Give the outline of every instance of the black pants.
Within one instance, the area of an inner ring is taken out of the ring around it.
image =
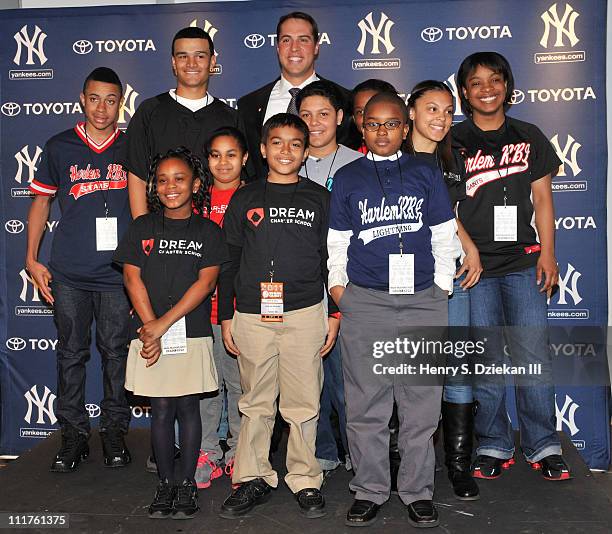
[[[100,428],[105,428],[112,424],[118,425],[121,430],[127,431],[130,418],[130,412],[124,387],[129,333],[129,302],[123,290],[106,292],[82,290],[54,281],[52,288],[55,300],[54,309],[54,317],[58,333],[57,356],[58,391],[55,413],[62,428],[70,425],[82,433],[88,434],[90,430],[89,415],[85,408],[86,363],[90,360],[91,327],[95,317],[96,345],[101,355],[104,396],[100,405],[101,411]]]

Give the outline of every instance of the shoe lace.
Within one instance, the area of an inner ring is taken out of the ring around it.
[[[320,492],[314,489],[309,489],[311,490],[306,490],[302,492],[300,496],[300,500],[306,505],[313,505],[319,503],[321,499],[321,495]]]
[[[177,504],[190,504],[193,498],[194,492],[194,486],[189,483],[184,483],[178,486],[177,486],[175,499]]]
[[[243,483],[236,488],[233,493],[233,497],[240,499],[245,497],[249,498],[255,496],[257,493],[257,486],[251,482]]]
[[[171,485],[167,482],[161,482],[158,486],[157,493],[155,499],[158,502],[164,502],[171,501],[172,497],[173,489]]]

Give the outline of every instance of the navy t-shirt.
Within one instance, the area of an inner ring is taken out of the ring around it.
[[[126,263],[138,267],[156,317],[160,317],[179,301],[186,292],[198,279],[200,270],[210,266],[221,265],[229,259],[221,229],[212,221],[193,215],[188,219],[171,219],[164,217],[159,213],[145,214],[135,220],[120,243],[114,256],[115,261],[122,264]],[[210,321],[211,302],[209,294],[199,305],[186,316],[186,325],[187,337],[194,338],[212,336]],[[134,314],[134,331],[143,324],[135,313]]]
[[[339,169],[335,175],[330,207],[330,229],[338,231],[352,231],[348,252],[347,272],[350,282],[360,286],[375,289],[388,290],[388,255],[399,253],[399,230],[401,229],[404,253],[414,254],[415,292],[431,287],[434,280],[434,259],[432,254],[430,226],[435,226],[454,219],[448,194],[440,170],[415,156],[403,155],[397,160],[373,161],[365,156]]]
[[[30,186],[31,191],[38,195],[55,196],[59,202],[62,217],[54,233],[49,266],[55,280],[79,289],[95,291],[115,291],[123,289],[121,270],[112,262],[113,251],[98,251],[96,244],[96,217],[105,218],[105,202],[108,209],[108,217],[116,217],[119,240],[131,222],[127,188],[127,172],[123,166],[127,136],[117,129],[104,141],[98,144],[85,134],[85,123],[79,123],[76,127],[57,134],[46,143],[35,177]]]

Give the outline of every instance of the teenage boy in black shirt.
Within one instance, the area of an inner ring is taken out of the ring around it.
[[[210,71],[215,65],[214,44],[208,33],[197,27],[182,28],[174,37],[172,44],[172,68],[177,80],[176,88],[146,100],[140,105],[131,120],[129,126],[127,165],[129,170],[129,192],[131,213],[134,219],[148,212],[145,189],[148,169],[153,157],[160,153],[164,153],[179,146],[185,146],[194,154],[203,159],[206,140],[215,129],[225,126],[238,126],[237,112],[208,92]]]
[[[227,350],[238,356],[243,393],[239,403],[242,418],[232,480],[237,487],[222,505],[221,517],[233,518],[243,515],[268,498],[272,488],[278,486],[278,476],[267,460],[278,395],[280,412],[291,427],[288,446],[286,483],[294,494],[304,515],[311,518],[323,516],[325,503],[320,491],[322,472],[314,454],[322,379],[322,357],[333,347],[339,328],[337,309],[330,298],[330,319],[322,303],[327,257],[326,242],[330,193],[310,180],[299,178],[297,173],[308,154],[308,127],[299,117],[283,112],[270,118],[263,127],[261,153],[268,160],[269,173],[266,179],[258,180],[237,191],[231,201],[225,216],[224,229],[231,256],[229,269],[221,276],[219,286],[219,317]],[[235,287],[236,312],[233,307]]]

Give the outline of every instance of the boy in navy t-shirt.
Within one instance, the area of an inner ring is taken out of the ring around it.
[[[382,92],[369,100],[364,112],[364,137],[368,150],[367,156],[348,164],[336,173],[332,192],[328,240],[330,293],[342,312],[341,347],[344,371],[348,439],[355,475],[349,487],[355,492],[355,500],[347,515],[347,526],[364,526],[373,522],[380,507],[389,497],[391,484],[388,455],[378,453],[389,448],[389,421],[395,400],[398,406],[400,451],[402,459],[397,483],[400,499],[408,506],[409,521],[416,527],[433,527],[439,523],[433,500],[435,456],[432,438],[439,421],[442,385],[420,376],[419,364],[427,362],[405,352],[402,343],[412,327],[439,327],[448,325],[448,292],[452,291],[455,262],[461,250],[456,234],[456,225],[443,179],[438,169],[409,155],[402,155],[400,147],[407,134],[407,108],[397,95]],[[416,380],[409,380],[400,373],[408,373],[404,364],[416,362]]]
[[[54,306],[54,317],[58,332],[57,359],[58,377],[56,412],[62,433],[62,445],[51,466],[51,471],[66,472],[76,469],[80,461],[88,456],[89,418],[84,406],[86,362],[90,359],[90,332],[94,317],[96,321],[96,343],[101,353],[104,378],[104,397],[101,403],[100,432],[103,446],[104,464],[109,467],[125,466],[132,460],[123,440],[129,424],[130,412],[124,389],[128,336],[129,302],[124,291],[121,272],[112,266],[112,256],[119,239],[130,223],[127,187],[127,173],[122,166],[125,136],[117,127],[118,112],[122,97],[122,84],[114,71],[104,66],[96,69],[86,78],[80,100],[86,119],[73,128],[57,134],[47,142],[35,177],[30,186],[35,196],[28,215],[28,239],[26,266],[45,299]],[[60,224],[54,234],[48,268],[38,261],[38,252],[44,229],[49,216],[51,200],[58,197],[62,216]]]

